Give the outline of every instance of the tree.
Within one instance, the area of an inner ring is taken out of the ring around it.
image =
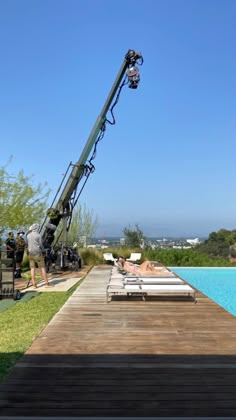
[[[143,233],[140,229],[138,225],[138,224],[135,225],[136,229],[134,230],[133,230],[130,228],[125,227],[123,231],[125,238],[125,242],[127,246],[134,248],[139,248],[144,246],[146,240],[145,239]]]
[[[81,238],[85,238],[85,243],[87,238],[91,237],[95,234],[98,224],[98,218],[94,215],[93,210],[88,210],[85,204],[82,206],[79,202],[75,207],[73,211],[72,219],[68,235],[68,241],[71,245],[76,242],[82,242]]]
[[[28,228],[32,223],[41,222],[42,220],[42,215],[46,214],[47,201],[50,190],[43,192],[47,184],[38,184],[36,187],[32,185],[32,176],[29,177],[24,175],[23,170],[19,171],[18,175],[13,175],[9,174],[5,166],[0,168],[0,212],[1,216],[0,223],[0,230],[3,231],[7,229],[11,229],[14,230],[20,227]]]
[[[236,230],[232,230],[232,231],[221,228],[218,232],[214,232],[210,233],[209,238],[201,244],[196,247],[196,251],[205,253],[210,257],[222,257],[227,258],[231,253],[232,257],[236,252]]]

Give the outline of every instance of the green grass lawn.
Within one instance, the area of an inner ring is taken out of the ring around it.
[[[72,293],[75,287],[68,292],[55,292],[36,294],[29,300],[20,300],[14,305],[9,307],[4,311],[0,313],[0,382],[4,378],[11,368],[24,353],[39,334],[63,305]]]

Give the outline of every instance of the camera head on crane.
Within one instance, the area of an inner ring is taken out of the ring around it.
[[[133,50],[129,50],[125,57],[127,61],[128,65],[128,67],[126,71],[126,74],[128,78],[129,84],[129,88],[133,89],[137,89],[138,85],[140,81],[139,69],[138,69],[137,65],[142,65],[143,63],[143,58],[141,54],[140,53]]]

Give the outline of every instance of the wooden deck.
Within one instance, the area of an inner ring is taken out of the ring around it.
[[[198,304],[187,298],[149,298],[145,302],[138,298],[117,298],[106,304],[106,287],[109,275],[109,266],[100,266],[93,269],[82,284],[36,340],[0,387],[0,416],[83,417],[168,417],[236,417],[236,318],[204,296],[197,292]]]

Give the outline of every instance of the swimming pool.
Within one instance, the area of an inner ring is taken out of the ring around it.
[[[225,309],[226,310],[235,316],[236,316],[236,268],[208,268],[170,267],[170,269],[189,283]]]

